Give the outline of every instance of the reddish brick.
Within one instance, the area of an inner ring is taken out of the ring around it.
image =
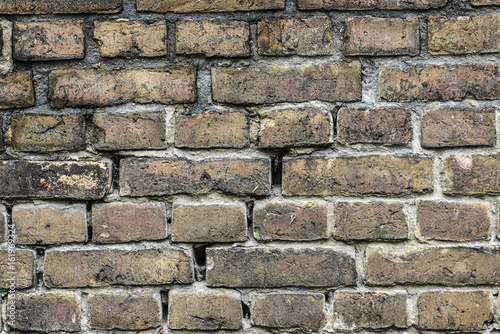
[[[7,211],[5,206],[0,204],[0,244],[4,242],[6,240],[7,224],[8,223],[7,216]]]
[[[221,1],[203,0],[191,1],[187,2],[184,0],[137,0],[137,10],[140,12],[153,12],[164,13],[169,12],[180,13],[203,12],[222,12],[245,11],[269,10],[278,9],[285,9],[285,0],[227,0]]]
[[[30,72],[16,72],[0,76],[0,110],[5,109],[24,108],[33,106],[35,102],[34,88]]]
[[[5,290],[9,290],[13,282],[14,282],[13,277],[15,277],[15,289],[23,289],[32,287],[34,283],[35,267],[35,252],[30,250],[22,249],[14,249],[14,245],[11,238],[7,234],[7,249],[0,250],[0,289]]]
[[[117,13],[121,11],[122,7],[122,0],[49,0],[14,0],[12,1],[4,1],[0,2],[0,14],[7,14],[23,15],[28,14],[83,14],[87,13],[106,14]]]
[[[369,10],[373,9],[390,10],[424,9],[443,7],[447,2],[447,0],[417,0],[413,1],[393,0],[363,0],[352,2],[354,1],[342,0],[298,0],[298,8],[301,10],[317,10],[321,9],[328,10]]]

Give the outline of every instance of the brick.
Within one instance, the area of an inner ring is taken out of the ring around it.
[[[439,330],[476,330],[487,328],[487,323],[493,320],[493,302],[491,293],[488,291],[426,291],[419,294],[417,300],[417,305],[418,319],[417,326],[422,329]]]
[[[87,232],[86,209],[85,205],[81,204],[68,205],[50,204],[33,205],[29,204],[14,206],[12,210],[12,219],[16,228],[17,244],[54,244],[78,242],[83,242],[87,240]]]
[[[448,286],[487,285],[498,284],[500,276],[500,249],[493,247],[479,247],[475,248],[459,247],[422,247],[418,248],[410,247],[400,249],[380,247],[369,247],[366,252],[366,283],[370,285],[421,284],[450,285]]]
[[[192,204],[174,203],[173,207],[172,234],[171,238],[173,242],[234,242],[247,240],[247,226],[246,207],[243,203],[225,204]]]
[[[53,115],[31,114],[13,114],[11,122],[12,140],[12,144],[15,151],[33,152],[42,151],[75,151],[84,149],[86,145],[85,130],[85,119],[83,115]]]
[[[147,149],[161,149],[166,147],[166,121],[164,112],[99,112],[93,114],[90,129],[90,140],[96,149],[105,151],[122,150]]]
[[[354,259],[347,248],[318,247],[314,248],[268,248],[258,247],[242,248],[207,248],[207,285],[213,287],[257,287],[261,288],[282,287],[326,287],[349,286],[355,284],[356,274]]]
[[[98,162],[86,161],[32,161],[11,160],[7,161],[0,161],[0,181],[4,186],[0,188],[0,198],[46,198],[67,198],[85,200],[98,199],[103,197],[110,191],[112,174],[111,173],[112,165],[110,161],[102,161]]]
[[[8,249],[0,250],[0,289],[8,290],[13,282],[12,278],[15,277],[15,289],[22,289],[32,287],[34,283],[35,265],[35,254],[33,251],[24,249],[14,249],[10,241],[11,239],[7,238],[8,243],[6,248]]]
[[[274,328],[301,328],[308,331],[318,331],[323,327],[324,321],[324,317],[325,298],[323,294],[315,293],[308,294],[302,293],[288,293],[284,294],[258,294],[254,296],[251,309],[251,321],[252,325]]]
[[[99,46],[100,53],[102,57],[155,57],[167,55],[167,26],[165,21],[160,21],[149,24],[139,21],[126,21],[122,22],[112,21],[107,21],[103,22],[94,22],[94,38]]]
[[[379,85],[379,97],[383,100],[397,102],[462,100],[469,97],[481,100],[492,100],[500,98],[500,85],[497,84],[500,79],[500,74],[497,66],[493,65],[475,65],[435,66],[431,65],[407,67],[403,67],[388,65],[381,66]]]
[[[500,194],[500,155],[494,154],[492,155],[455,155],[449,156],[443,161],[441,185],[445,194],[456,195],[454,194],[471,195]]]
[[[242,21],[231,21],[225,22],[203,21],[199,20],[195,21],[181,21],[176,23],[176,54],[193,55],[202,55],[206,57],[246,57],[250,56],[250,34],[249,23]]]
[[[69,1],[65,0],[39,0],[35,1],[29,0],[17,0],[13,1],[4,1],[0,2],[0,14],[7,14],[23,15],[32,14],[84,14],[88,13],[105,14],[117,13],[121,11],[122,7],[122,0],[73,0]]]
[[[490,14],[492,15],[474,16],[444,17],[440,16],[430,16],[428,24],[428,45],[429,53],[434,54],[460,54],[500,52],[500,14]]]
[[[407,328],[407,294],[404,292],[393,292],[389,293],[383,292],[361,291],[340,291],[335,293],[335,298],[333,308],[333,328],[339,330],[375,329],[398,328]]]
[[[185,194],[199,195],[213,191],[219,191],[239,195],[252,195],[261,196],[268,195],[270,190],[270,161],[266,159],[242,159],[238,160],[230,159],[210,159],[197,161],[181,159],[122,159],[120,166],[120,193],[124,196],[143,196]]]
[[[341,240],[352,241],[364,240],[371,241],[379,241],[404,240],[408,238],[408,224],[406,216],[403,210],[403,204],[400,202],[392,202],[373,201],[369,202],[338,202],[335,207],[334,212],[334,237]]]
[[[327,220],[327,212],[326,201],[293,202],[272,200],[268,201],[256,202],[254,206],[253,217],[253,223],[254,237],[258,240],[268,241],[273,240],[310,240],[327,239],[329,235]]]
[[[35,102],[35,98],[33,84],[30,72],[16,72],[0,76],[0,110],[4,109],[25,108],[34,106]]]
[[[369,108],[357,109],[344,107],[340,109],[337,115],[337,139],[340,144],[355,144],[359,143],[370,144],[399,145],[407,145],[412,139],[412,113],[411,109],[401,108]]]
[[[291,55],[312,56],[329,55],[333,54],[333,42],[331,20],[326,15],[302,19],[265,19],[258,22],[257,30],[258,48],[258,54],[268,56],[287,56]]]
[[[361,0],[356,2],[345,0],[298,0],[298,8],[301,10],[315,10],[319,9],[330,10],[370,10],[374,9],[389,10],[427,9],[442,7],[447,4],[447,0],[418,0],[409,2],[401,0]]]
[[[78,295],[67,293],[33,293],[31,294],[16,294],[14,299],[16,316],[12,327],[18,330],[25,331],[54,332],[54,331],[77,332],[81,330],[81,307],[80,298]]]
[[[115,329],[132,331],[143,330],[160,326],[162,317],[162,307],[159,294],[151,292],[132,293],[124,292],[116,292],[112,293],[93,293],[88,296],[89,319],[89,325],[92,329],[111,330]]]
[[[345,20],[344,43],[344,55],[357,56],[361,55],[370,56],[382,56],[405,55],[415,56],[419,54],[419,28],[418,19],[414,18],[402,19],[379,18],[371,17],[349,17]]]
[[[287,157],[283,159],[283,192],[284,196],[305,195],[337,195],[341,194],[356,195],[370,194],[379,195],[403,195],[430,192],[433,188],[432,180],[433,176],[433,161],[430,157],[410,155],[406,156],[375,155],[371,156],[324,158],[301,158]]]
[[[357,101],[361,99],[361,67],[359,62],[346,63],[340,62],[338,63],[328,63],[297,65],[275,65],[255,67],[235,68],[212,68],[212,89],[214,101],[223,103],[244,104],[266,104],[282,102],[303,102],[313,100],[317,100],[334,102],[339,101]]]
[[[260,121],[259,142],[259,147],[264,148],[278,148],[300,146],[306,146],[323,145],[331,143],[330,139],[332,118],[329,112],[324,108],[311,105],[301,105],[290,107],[274,107],[259,110]]]
[[[214,2],[210,0],[200,0],[193,2],[187,2],[183,0],[137,0],[137,10],[140,12],[151,12],[164,13],[169,12],[180,13],[203,12],[222,12],[245,11],[269,10],[278,9],[285,9],[285,0],[227,0]]]
[[[7,217],[7,211],[5,206],[0,204],[0,243],[1,243],[7,240],[7,234],[6,236],[7,230],[7,226],[8,222]]]
[[[84,22],[80,20],[78,21],[61,21],[39,22],[14,22],[13,29],[13,57],[18,60],[27,61],[54,60],[73,59],[83,59],[85,56],[85,47],[86,43]]]
[[[48,287],[54,288],[97,287],[115,285],[143,285],[184,284],[193,282],[193,271],[192,256],[190,251],[173,248],[142,248],[135,250],[109,249],[100,249],[76,251],[48,251],[45,255],[44,270],[44,282]]]
[[[492,6],[490,5],[496,6],[500,5],[500,0],[470,0],[470,4],[473,6]]]
[[[241,148],[249,146],[249,120],[245,112],[206,111],[202,114],[192,115],[187,116],[181,115],[175,115],[175,146],[183,148]]]
[[[60,70],[52,71],[49,75],[49,99],[53,108],[76,107],[93,107],[122,104],[127,102],[148,103],[159,103],[166,104],[195,102],[195,69],[190,67],[184,67],[175,69],[145,69],[105,70]]]
[[[184,290],[171,290],[169,293],[169,303],[168,326],[170,329],[201,330],[236,330],[242,328],[242,307],[239,293],[235,291],[213,290],[200,291]]]
[[[442,201],[430,201],[417,201],[417,222],[420,236],[425,239],[439,240],[462,241],[490,240],[490,224],[489,204],[485,202],[466,203]]]
[[[421,129],[422,139],[422,146],[431,148],[470,146],[491,146],[495,145],[496,139],[496,134],[495,113],[494,109],[486,108],[482,110],[466,109],[448,109],[445,108],[427,111],[423,117]]]
[[[158,240],[165,239],[167,235],[166,225],[167,221],[165,204],[161,202],[151,202],[142,204],[130,203],[106,203],[93,205],[92,210],[93,234],[92,238],[94,242],[101,243],[118,243],[143,240]]]

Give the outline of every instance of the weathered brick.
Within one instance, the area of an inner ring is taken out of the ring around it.
[[[78,21],[60,21],[38,22],[15,22],[13,26],[13,57],[18,60],[28,61],[45,60],[82,59],[85,57],[85,31],[84,22],[80,20]]]
[[[180,13],[203,12],[221,12],[244,11],[270,10],[277,9],[285,9],[285,0],[229,0],[219,1],[205,0],[191,1],[187,2],[183,0],[137,0],[137,10],[140,12],[153,12],[164,13],[169,12]]]
[[[259,110],[260,120],[259,143],[259,147],[264,148],[276,148],[300,146],[323,145],[330,143],[331,128],[332,118],[330,113],[324,108],[311,105],[299,105],[291,107],[273,107]]]
[[[90,142],[99,150],[111,151],[116,150],[151,149],[160,149],[166,147],[166,121],[164,112],[99,112],[93,114],[92,121],[90,128]]]
[[[74,151],[84,149],[86,144],[85,140],[85,118],[81,115],[71,114],[73,115],[53,115],[31,114],[13,114],[11,122],[12,140],[12,144],[15,151],[35,152],[40,151]]]
[[[12,212],[12,219],[15,225],[16,231],[17,243],[22,244],[53,244],[77,242],[86,242],[87,235],[86,207],[82,204],[69,205],[49,204],[34,205],[28,204],[14,206]]]
[[[6,208],[4,205],[0,204],[0,243],[4,242],[6,240],[7,224],[8,222],[7,217],[7,213]]]
[[[500,14],[490,14],[492,15],[474,16],[445,17],[435,16],[429,17],[428,30],[428,49],[431,54],[457,54],[480,53],[500,52]]]
[[[423,117],[421,129],[422,139],[422,146],[432,148],[463,146],[495,146],[496,138],[495,109],[487,108],[481,110],[469,109],[443,109],[438,109],[425,112]]]
[[[426,239],[460,241],[489,240],[490,236],[490,224],[489,204],[485,202],[466,203],[443,201],[429,201],[417,201],[417,222],[419,229],[420,236]]]
[[[212,21],[190,21],[181,21],[176,23],[176,54],[195,55],[202,55],[206,57],[246,57],[250,55],[250,47],[249,43],[250,35],[249,23],[242,21],[216,22]]]
[[[500,0],[470,0],[470,4],[473,6],[492,6],[490,5],[496,6],[494,5],[499,6],[500,4]]]
[[[426,291],[419,294],[417,300],[417,305],[418,319],[417,326],[422,329],[439,330],[478,330],[486,328],[488,322],[493,321],[493,302],[491,293],[488,291]]]
[[[419,54],[419,34],[418,19],[414,18],[400,19],[365,17],[349,17],[345,20],[344,43],[344,54],[351,56],[365,55],[368,56],[377,56],[410,55],[414,56]]]
[[[18,330],[25,331],[48,332],[62,331],[69,332],[78,332],[81,328],[81,311],[80,298],[78,295],[66,293],[34,293],[30,294],[16,294],[14,300],[16,316],[12,327]]]
[[[379,97],[384,100],[397,102],[462,100],[469,96],[476,99],[483,100],[492,100],[500,98],[500,86],[498,83],[500,79],[500,73],[497,66],[493,65],[479,65],[434,66],[430,65],[407,67],[402,67],[390,65],[381,66],[379,88]]]
[[[372,241],[379,240],[403,240],[408,238],[408,225],[406,217],[403,211],[403,204],[400,202],[392,202],[372,201],[370,202],[338,202],[335,207],[334,212],[334,236],[336,239],[352,241],[359,240],[368,240]]]
[[[335,298],[333,308],[333,325],[334,329],[343,330],[374,329],[397,328],[404,328],[408,327],[407,320],[407,294],[404,292],[396,292],[388,293],[384,292],[350,291],[340,291],[335,293]]]
[[[287,293],[285,294],[258,294],[254,296],[251,309],[251,322],[253,325],[274,328],[301,328],[308,331],[318,331],[323,327],[324,315],[325,298],[323,294],[315,293],[308,294],[302,293]]]
[[[16,72],[0,76],[0,110],[3,109],[24,108],[33,106],[35,102],[34,88],[30,72]]]
[[[103,22],[94,22],[94,38],[99,46],[101,57],[154,57],[167,55],[167,26],[165,21],[160,21],[149,24],[141,21],[126,21],[122,22],[114,21],[107,21]]]
[[[188,290],[171,290],[169,293],[168,328],[173,329],[198,330],[236,330],[242,328],[242,307],[239,293],[235,291],[213,290],[198,291]]]
[[[118,243],[131,241],[148,240],[158,240],[167,238],[166,224],[167,220],[165,204],[160,202],[151,202],[142,204],[130,203],[106,203],[93,205],[92,210],[93,234],[92,238],[94,242],[101,243]]]
[[[331,21],[329,17],[322,16],[302,19],[267,19],[259,21],[257,29],[258,47],[258,52],[260,55],[273,56],[280,56],[297,55],[308,56],[331,55],[333,52],[333,42]]]
[[[249,121],[246,113],[237,111],[233,112],[211,111],[206,111],[202,114],[186,116],[182,115],[176,115],[175,120],[175,147],[200,148],[241,148],[249,146]]]
[[[337,115],[337,138],[339,143],[344,144],[366,143],[371,144],[400,145],[407,145],[412,139],[412,130],[411,109],[401,108],[375,108],[357,109],[344,107],[340,109]]]
[[[283,192],[285,196],[302,195],[326,195],[351,194],[400,195],[430,192],[433,188],[433,160],[428,157],[411,155],[407,156],[379,155],[375,156],[344,157],[328,158],[301,158],[287,157],[283,159]]]
[[[93,293],[88,296],[89,319],[89,326],[93,329],[112,330],[114,329],[136,331],[160,326],[162,317],[162,308],[159,294],[151,292],[141,292],[140,294],[123,292],[116,292],[112,293]]]
[[[479,247],[475,248],[457,247],[422,247],[418,248],[410,247],[401,249],[380,247],[369,247],[366,252],[367,261],[366,270],[366,282],[371,285],[418,284],[431,284],[457,286],[476,285],[491,285],[500,283],[500,249],[493,247]]]
[[[190,67],[173,69],[129,69],[112,71],[108,70],[60,70],[52,71],[49,75],[49,97],[52,108],[77,107],[92,107],[121,104],[129,102],[146,103],[159,103],[166,104],[195,102],[195,69]]]
[[[227,242],[246,241],[247,237],[247,226],[246,207],[243,203],[227,204],[190,204],[174,203],[173,207],[172,234],[171,238],[173,242]]]
[[[452,195],[456,194],[471,195],[500,194],[500,154],[494,154],[492,155],[455,155],[449,156],[443,161],[442,178],[441,182],[444,193]]]
[[[325,239],[329,237],[327,218],[327,211],[326,202],[321,201],[299,202],[288,202],[273,200],[267,201],[257,202],[254,207],[253,216],[253,223],[254,235],[256,239],[265,241],[272,240],[312,240]]]
[[[137,196],[168,195],[184,193],[191,194],[204,194],[215,190],[240,195],[255,195],[259,196],[268,195],[270,190],[270,161],[266,159],[248,159],[244,160],[218,159],[202,160],[198,161],[181,159],[136,159],[132,158],[122,160],[120,166],[120,189],[121,195]]]
[[[337,63],[328,63],[297,65],[275,65],[256,67],[234,68],[212,68],[212,83],[213,99],[217,102],[239,104],[256,104],[286,102],[303,102],[313,100],[318,100],[334,102],[339,101],[356,101],[361,99],[361,67],[359,62],[346,63],[341,62]]]
[[[207,285],[214,287],[259,287],[263,288],[280,287],[326,287],[349,286],[355,284],[356,274],[354,259],[347,248],[318,247],[314,248],[245,248],[207,248]]]
[[[33,286],[35,270],[35,254],[33,251],[24,249],[14,249],[10,239],[7,235],[8,248],[4,250],[0,250],[0,289],[7,290],[9,289],[13,282],[13,277],[15,277],[15,289],[23,289]]]
[[[193,279],[193,269],[191,251],[174,248],[147,248],[145,249],[130,250],[112,249],[104,250],[100,249],[76,251],[48,251],[45,255],[44,270],[44,281],[47,286],[53,288],[96,287],[114,285],[143,285],[180,284],[191,283]]]
[[[301,10],[313,10],[317,9],[332,10],[369,10],[373,9],[390,10],[426,9],[442,7],[447,4],[447,0],[417,0],[413,1],[393,0],[362,0],[358,1],[338,0],[298,0],[298,8]]]
[[[14,14],[18,15],[31,14],[83,14],[88,13],[107,14],[120,12],[122,8],[122,0],[73,0],[69,1],[65,0],[39,0],[35,1],[29,0],[16,0],[14,1],[4,1],[0,2],[0,14]]]

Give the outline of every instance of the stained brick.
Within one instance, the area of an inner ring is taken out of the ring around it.
[[[0,110],[3,109],[24,108],[33,106],[35,102],[34,88],[30,72],[16,72],[0,76]]]
[[[29,0],[16,0],[14,1],[4,1],[0,2],[0,14],[14,14],[18,15],[29,14],[83,14],[87,13],[108,14],[121,12],[123,0],[73,0],[69,1],[65,0],[39,0],[35,1]]]
[[[0,243],[4,242],[6,240],[7,224],[8,223],[7,216],[7,211],[5,206],[0,204]]]
[[[32,287],[34,283],[35,265],[35,254],[33,251],[24,249],[14,249],[10,238],[7,236],[7,249],[0,250],[0,289],[5,290],[9,290],[13,282],[13,276],[15,279],[15,289],[22,289]]]
[[[346,0],[298,0],[298,8],[301,10],[316,10],[320,9],[329,10],[370,10],[374,9],[389,10],[427,9],[442,7],[447,3],[447,0],[418,0],[409,2],[400,0],[362,0],[354,2]]]
[[[191,1],[187,2],[183,0],[137,0],[137,10],[140,12],[153,12],[164,13],[169,12],[180,13],[203,12],[222,12],[245,11],[270,10],[275,9],[285,9],[285,0],[231,0],[217,1],[215,2],[211,0],[199,0],[195,2]]]

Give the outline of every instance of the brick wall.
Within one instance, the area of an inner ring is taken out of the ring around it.
[[[181,331],[294,332],[368,332],[415,333],[426,330],[494,333],[500,329],[498,298],[500,279],[499,205],[500,187],[500,4],[499,0],[196,0],[4,0],[0,2],[0,272],[1,333],[138,331],[153,334]]]

